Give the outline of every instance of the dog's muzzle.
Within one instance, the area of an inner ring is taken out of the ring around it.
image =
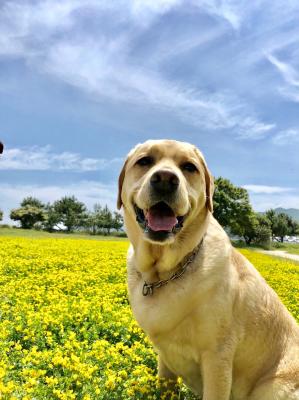
[[[144,232],[151,240],[156,241],[163,241],[172,236],[176,234],[182,229],[185,216],[176,216],[174,212],[170,206],[164,201],[160,201],[152,206],[147,210],[143,210],[135,204],[134,207],[137,222]]]
[[[153,193],[153,194],[162,196],[173,195],[177,190],[179,186],[179,179],[177,175],[173,172],[168,170],[159,170],[154,173],[151,177],[150,182],[151,189]]]

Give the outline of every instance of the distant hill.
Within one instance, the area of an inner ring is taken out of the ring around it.
[[[288,209],[282,208],[281,207],[279,208],[274,209],[276,213],[284,213],[288,215],[298,222],[299,222],[299,209],[291,208]]]

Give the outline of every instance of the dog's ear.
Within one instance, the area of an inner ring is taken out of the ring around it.
[[[129,161],[136,151],[140,145],[141,144],[137,144],[128,154],[121,171],[119,176],[118,183],[118,189],[117,208],[119,209],[122,207],[123,203],[121,195],[122,195],[122,191],[123,183],[125,176],[127,165]]]
[[[128,159],[127,159],[124,164],[120,173],[118,180],[118,191],[117,204],[117,208],[120,210],[123,204],[121,196],[122,192],[122,188],[125,175]]]
[[[3,152],[4,147],[1,141],[0,144],[0,154],[4,153]]]
[[[207,166],[204,160],[205,179],[206,185],[206,206],[211,213],[213,212],[213,202],[214,184],[214,179]]]
[[[210,212],[213,212],[213,203],[214,183],[214,179],[207,166],[207,164],[202,153],[195,146],[196,153],[200,160],[202,165],[203,165],[205,178],[206,192],[206,206]]]

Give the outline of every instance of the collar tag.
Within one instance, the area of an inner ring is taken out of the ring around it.
[[[153,284],[149,284],[145,282],[144,283],[142,292],[143,296],[153,295],[154,290],[154,286]]]

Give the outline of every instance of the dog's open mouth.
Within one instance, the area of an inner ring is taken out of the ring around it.
[[[169,205],[162,201],[157,203],[151,207],[147,210],[141,210],[135,203],[134,207],[136,215],[136,219],[139,224],[144,230],[144,232],[149,234],[152,239],[159,240],[163,240],[171,234],[177,233],[183,226],[184,216],[176,216],[173,210]]]

